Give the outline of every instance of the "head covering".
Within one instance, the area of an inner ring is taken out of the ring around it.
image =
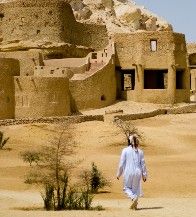
[[[134,146],[134,135],[130,135],[129,137],[129,141],[132,146]]]

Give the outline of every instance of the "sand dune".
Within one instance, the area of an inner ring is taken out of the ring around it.
[[[89,166],[93,160],[97,165],[112,182],[112,189],[107,189],[110,193],[97,194],[93,203],[103,205],[107,210],[98,212],[93,211],[89,212],[83,211],[47,212],[41,210],[27,211],[23,209],[37,209],[42,207],[43,203],[38,191],[34,188],[28,186],[23,183],[24,176],[28,169],[28,165],[24,164],[19,157],[20,151],[39,147],[42,144],[54,133],[58,131],[58,125],[48,125],[44,124],[24,125],[5,127],[0,128],[11,138],[7,147],[11,149],[0,151],[0,216],[5,217],[30,216],[84,216],[130,216],[129,201],[122,193],[122,180],[117,181],[115,176],[120,153],[125,143],[125,138],[114,125],[110,123],[98,122],[86,122],[74,126],[75,138],[77,145],[76,152],[78,157],[84,160],[81,164],[78,170]],[[145,138],[142,148],[144,150],[149,174],[148,182],[143,185],[144,189],[144,198],[140,199],[139,210],[131,213],[132,216],[156,217],[168,216],[185,217],[195,216],[195,212],[196,199],[196,114],[184,114],[180,115],[165,115],[131,122],[139,129],[144,132]]]

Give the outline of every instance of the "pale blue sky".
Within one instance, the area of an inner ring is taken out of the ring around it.
[[[148,9],[151,11],[167,20],[167,21],[173,25],[174,31],[184,33],[186,36],[186,41],[189,42],[196,42],[196,0],[134,0],[137,4],[142,5],[143,5]]]

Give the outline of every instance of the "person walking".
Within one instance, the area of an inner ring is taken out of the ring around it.
[[[147,173],[146,166],[144,158],[144,154],[142,150],[138,148],[139,142],[136,136],[137,135],[130,135],[129,138],[128,147],[124,148],[121,155],[117,174],[118,181],[120,177],[123,173],[124,182],[124,186],[123,190],[125,193],[132,201],[130,208],[135,210],[137,209],[138,199],[142,195],[141,180],[143,179],[144,183],[147,179]]]

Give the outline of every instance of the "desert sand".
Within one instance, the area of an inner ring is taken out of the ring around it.
[[[97,194],[94,200],[94,205],[101,205],[106,209],[103,211],[73,211],[47,212],[42,210],[43,204],[39,191],[34,187],[24,184],[24,176],[28,170],[29,166],[20,159],[19,154],[23,150],[36,149],[45,143],[54,134],[58,133],[59,125],[51,124],[41,124],[10,126],[1,127],[1,131],[11,138],[5,149],[0,151],[0,216],[5,217],[19,217],[27,216],[32,217],[51,216],[68,216],[72,217],[79,216],[83,217],[98,216],[118,216],[163,217],[190,217],[196,215],[196,121],[196,113],[191,114],[171,115],[166,115],[140,120],[131,121],[138,129],[144,133],[145,139],[141,146],[144,151],[149,176],[147,182],[143,184],[144,197],[140,199],[137,212],[129,210],[130,202],[122,192],[122,178],[119,182],[116,178],[116,172],[121,151],[126,144],[125,136],[112,123],[102,122],[87,122],[74,125],[74,138],[77,144],[75,158],[84,160],[79,166],[78,170],[88,167],[93,160],[112,183],[111,188],[104,189],[105,193]]]

